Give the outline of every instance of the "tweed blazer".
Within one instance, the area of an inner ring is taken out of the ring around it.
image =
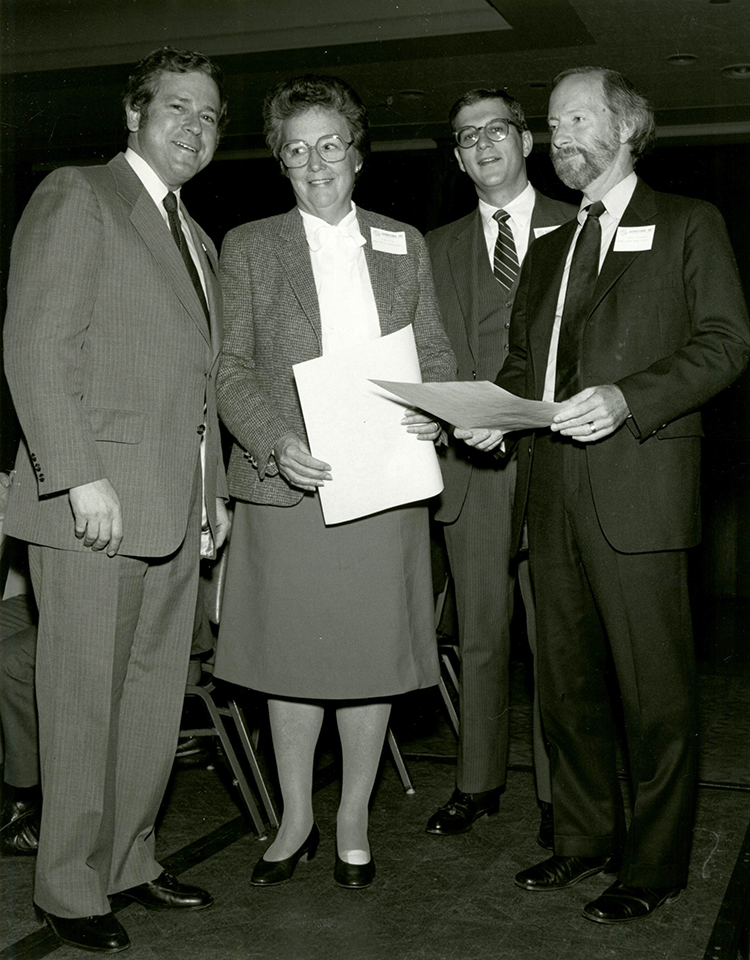
[[[119,495],[123,512],[122,554],[147,557],[169,555],[184,538],[202,436],[206,437],[205,497],[211,525],[215,523],[215,497],[227,495],[219,440],[214,384],[220,341],[221,295],[216,251],[209,237],[188,218],[206,281],[211,319],[211,330],[167,224],[122,153],[105,166],[57,169],[36,190],[21,219],[13,243],[5,332],[6,372],[23,432],[5,524],[6,533],[27,541],[63,549],[86,550],[76,537],[67,489],[107,477]]]
[[[249,502],[289,506],[299,502],[303,495],[280,475],[271,451],[281,435],[291,430],[307,441],[303,417],[292,370],[293,365],[322,355],[321,320],[310,254],[301,215],[296,207],[285,214],[243,225],[227,233],[221,251],[221,274],[224,293],[224,339],[217,382],[218,412],[235,438],[228,473],[231,494]],[[413,324],[422,377],[426,380],[450,380],[455,377],[456,361],[441,323],[425,241],[415,228],[357,207],[357,221],[365,241],[364,251],[383,336]],[[407,252],[404,256],[372,249],[371,227],[406,233]]]
[[[616,383],[625,396],[632,417],[615,432],[599,441],[584,445],[597,515],[606,538],[614,549],[626,553],[687,549],[700,540],[700,440],[702,429],[699,408],[743,373],[750,350],[750,325],[731,245],[720,212],[707,202],[656,192],[639,180],[619,227],[655,226],[651,249],[617,251],[613,242],[602,265],[581,340],[580,370],[582,387]],[[535,242],[523,264],[511,322],[509,357],[495,382],[516,395],[542,400],[550,341],[564,266],[577,224],[574,220]],[[520,540],[534,446],[534,436],[518,443],[518,477],[514,505],[514,538]]]
[[[508,352],[508,330],[518,277],[510,291],[504,290],[494,278],[489,261],[480,211],[476,208],[472,213],[427,234],[426,239],[431,258],[437,294],[444,325],[457,359],[459,380],[494,380]],[[504,463],[491,454],[484,454],[459,441],[452,441],[440,450],[444,489],[440,495],[436,518],[442,522],[453,522],[460,513],[468,490],[472,469],[504,470]],[[536,192],[530,224],[529,246],[534,242],[536,229],[554,227],[575,217],[578,208]],[[479,325],[488,317],[496,317],[500,328],[496,356],[483,356],[479,349]]]

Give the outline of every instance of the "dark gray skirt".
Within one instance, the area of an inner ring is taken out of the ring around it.
[[[289,508],[237,502],[232,532],[214,675],[219,678],[277,696],[307,699],[358,699],[387,697],[438,683],[439,672],[435,637],[427,507],[422,504],[401,507],[348,523],[326,527],[317,495],[305,495],[299,504]]]

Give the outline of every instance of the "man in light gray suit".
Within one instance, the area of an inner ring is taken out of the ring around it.
[[[429,820],[426,832],[443,836],[466,832],[477,818],[498,812],[499,796],[505,785],[508,747],[510,624],[515,584],[510,567],[511,508],[516,476],[515,457],[507,462],[459,444],[449,444],[442,463],[445,486],[436,517],[443,525],[456,596],[460,653],[460,725],[456,791]],[[450,110],[458,165],[473,180],[479,203],[473,213],[426,235],[442,317],[458,362],[458,380],[493,380],[507,356],[509,323],[520,266],[531,241],[575,216],[575,208],[536,192],[527,180],[526,159],[534,144],[520,103],[503,90],[474,89],[460,98]],[[536,699],[534,713],[534,759],[538,796],[542,812],[539,843],[552,846],[552,818],[549,767]],[[520,562],[518,573],[526,609],[529,640],[534,650],[535,628],[527,559]]]
[[[132,73],[124,98],[129,148],[105,166],[58,169],[43,181],[27,206],[14,239],[5,330],[6,371],[23,431],[5,524],[6,533],[28,542],[33,585],[39,609],[37,680],[41,768],[44,797],[34,899],[60,939],[86,949],[113,953],[129,946],[127,933],[112,914],[108,897],[118,892],[152,909],[200,909],[213,901],[206,891],[178,883],[154,859],[154,823],[174,758],[191,641],[200,554],[211,555],[227,536],[226,483],[221,457],[214,389],[221,311],[216,252],[208,236],[191,220],[178,198],[181,187],[212,160],[225,112],[219,68],[200,54],[166,48],[151,53]]]

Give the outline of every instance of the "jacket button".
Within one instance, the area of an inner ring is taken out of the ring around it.
[[[200,424],[197,429],[197,433],[202,436],[205,432],[206,428],[204,424]]]
[[[509,329],[510,325],[510,322],[506,322],[505,325],[504,323],[505,329]]]
[[[507,309],[511,309],[513,305],[513,301],[512,300],[508,300],[505,302],[505,306]]]

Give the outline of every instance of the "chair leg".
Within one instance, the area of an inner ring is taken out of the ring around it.
[[[459,735],[459,720],[458,715],[444,679],[441,673],[438,684],[439,690],[445,706],[456,737]],[[452,666],[449,667],[452,674]]]
[[[258,791],[271,827],[279,827],[279,819],[259,765],[252,738],[243,712],[235,699],[228,699],[228,705],[229,713],[235,724],[247,758],[253,773]]]
[[[187,686],[186,694],[198,696],[202,699],[209,713],[212,723],[232,770],[234,777],[233,782],[239,789],[259,837],[262,841],[267,836],[264,823],[248,786],[246,778],[230,740],[218,709],[209,692],[206,688],[195,686]]]
[[[406,793],[410,795],[415,794],[415,790],[398,744],[396,739],[390,726],[389,725],[387,733],[387,741],[392,755],[393,761],[396,767]]]

